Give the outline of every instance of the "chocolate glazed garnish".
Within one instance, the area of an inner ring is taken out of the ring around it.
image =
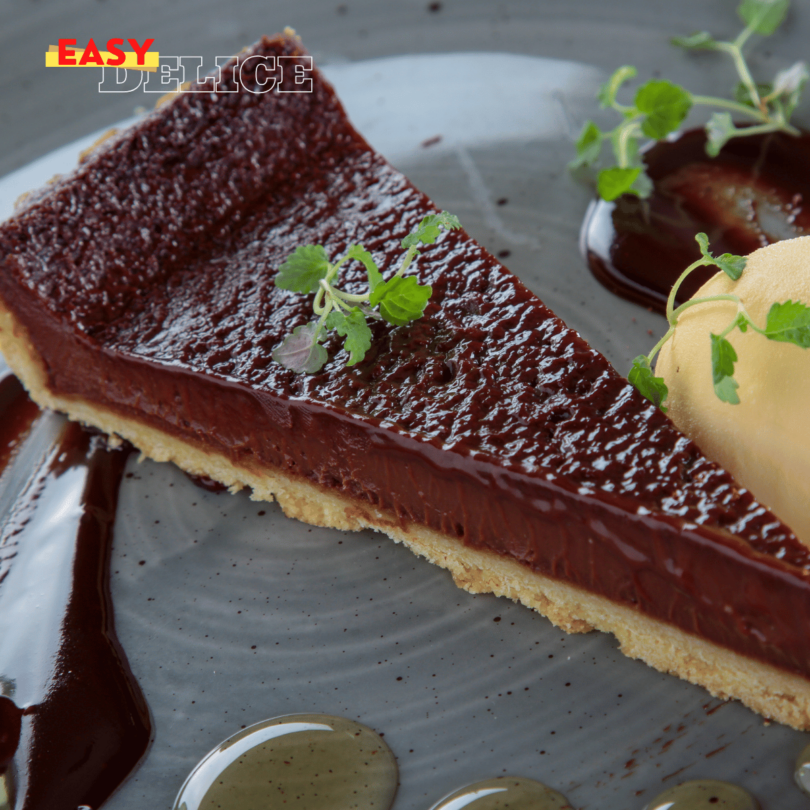
[[[697,232],[706,232],[715,256],[726,252],[744,255],[774,242],[810,233],[810,135],[794,137],[780,133],[732,139],[713,160],[706,155],[704,130],[691,130],[673,141],[657,143],[645,155],[646,168],[655,186],[652,195],[646,200],[626,194],[611,204],[600,200],[592,203],[582,228],[581,243],[589,265],[596,278],[613,292],[663,312],[668,293],[680,273],[701,255],[694,239]],[[700,268],[681,286],[680,301],[688,300],[714,272],[715,268]]]
[[[75,423],[68,423],[59,438],[42,457],[11,507],[6,509],[0,534],[0,803],[14,810],[75,810],[80,806],[99,807],[127,776],[146,751],[151,732],[148,709],[114,633],[108,571],[118,491],[129,449],[110,449],[102,436],[93,436]]]

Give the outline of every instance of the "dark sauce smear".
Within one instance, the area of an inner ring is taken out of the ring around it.
[[[0,474],[4,470],[10,460],[27,435],[34,421],[40,412],[38,407],[30,399],[16,377],[8,373],[4,375],[0,374]]]
[[[0,795],[5,792],[10,810],[77,810],[78,807],[98,808],[124,780],[145,753],[151,734],[149,711],[114,632],[112,604],[109,593],[109,561],[118,490],[130,448],[110,449],[103,438],[69,422],[58,441],[45,453],[5,517],[0,531]],[[15,386],[2,380],[2,448],[19,441],[37,414],[17,394],[5,396]],[[12,423],[20,428],[15,440]]]
[[[612,292],[663,312],[670,289],[683,270],[701,255],[693,236],[700,231],[707,233],[714,256],[727,252],[744,255],[772,243],[810,233],[810,135],[794,137],[780,133],[738,138],[729,142],[714,160],[705,154],[705,134],[702,130],[690,130],[674,141],[657,143],[644,156],[655,189],[646,201],[626,194],[613,203],[593,202],[582,228],[581,242],[589,266],[596,278]],[[686,301],[715,272],[710,268],[698,268],[680,289],[679,301]]]

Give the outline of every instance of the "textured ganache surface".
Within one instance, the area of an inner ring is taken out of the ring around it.
[[[381,509],[404,526],[417,522],[624,604],[740,652],[809,676],[810,556],[791,532],[693,444],[464,231],[447,233],[414,263],[421,282],[433,285],[433,295],[423,318],[401,328],[376,323],[372,348],[360,365],[345,367],[346,354],[329,344],[331,361],[317,375],[297,376],[272,361],[271,352],[292,329],[310,319],[312,298],[276,289],[273,280],[279,266],[296,245],[318,242],[334,255],[361,241],[383,268],[400,256],[400,240],[435,206],[366,144],[351,126],[329,85],[316,75],[313,93],[255,93],[257,78],[245,68],[240,92],[183,93],[90,157],[77,171],[31,202],[0,230],[0,296],[43,360],[49,389],[60,396],[81,398],[216,452],[249,469],[275,468]],[[302,53],[293,38],[263,40],[235,64],[254,54]],[[347,290],[362,290],[362,267],[346,266]],[[235,87],[232,65],[222,76]]]

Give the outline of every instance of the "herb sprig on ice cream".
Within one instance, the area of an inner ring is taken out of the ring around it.
[[[722,270],[699,289],[694,298],[674,310],[675,285],[666,309],[670,328],[650,354],[636,358],[629,379],[649,398],[663,404],[676,425],[785,521],[805,543],[810,544],[810,351],[810,309],[803,302],[810,302],[810,236],[787,240],[757,250],[746,259],[725,256],[715,260],[710,256],[704,235],[698,235],[704,257],[690,269],[713,260]],[[650,366],[657,351],[661,350],[654,376]]]
[[[653,183],[647,173],[640,141],[641,136],[659,141],[677,130],[694,106],[700,105],[717,108],[706,125],[706,154],[715,158],[730,139],[778,132],[799,135],[799,130],[789,122],[810,74],[804,61],[799,61],[778,73],[771,83],[758,83],[753,77],[742,51],[753,35],[770,36],[780,27],[788,12],[789,0],[742,0],[736,10],[745,25],[733,41],[718,40],[706,31],[697,31],[690,36],[673,37],[671,43],[690,51],[713,51],[730,56],[738,75],[739,81],[731,98],[693,94],[685,88],[665,79],[651,79],[638,88],[631,104],[620,103],[616,98],[626,83],[637,75],[637,69],[631,65],[620,66],[601,88],[598,97],[602,107],[614,110],[622,119],[612,130],[602,131],[593,120],[586,122],[576,143],[577,155],[568,166],[572,169],[598,165],[605,143],[610,143],[614,164],[602,168],[597,174],[597,192],[603,200],[612,201],[627,193],[646,198],[652,193]],[[746,126],[737,126],[732,119],[732,113],[746,120]]]

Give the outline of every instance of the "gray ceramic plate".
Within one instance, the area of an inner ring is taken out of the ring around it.
[[[576,808],[637,808],[680,780],[708,777],[738,782],[754,793],[765,808],[804,808],[809,803],[792,782],[793,763],[807,736],[764,721],[736,703],[721,704],[702,690],[622,657],[613,639],[599,634],[567,636],[530,611],[492,596],[471,596],[455,588],[449,576],[375,533],[343,534],[288,521],[275,506],[200,490],[173,466],[133,460],[122,490],[115,540],[112,587],[119,636],[152,710],[156,739],[140,769],[108,803],[110,810],[169,806],[188,772],[217,742],[244,726],[282,713],[321,712],[354,718],[382,732],[398,759],[402,781],[395,808],[421,810],[465,783],[507,772],[536,778],[565,793]],[[428,19],[394,37],[379,12],[367,7],[374,60],[340,60],[323,24],[310,21],[329,75],[361,133],[441,206],[458,214],[466,228],[624,372],[633,356],[648,349],[663,323],[659,317],[610,295],[591,279],[578,252],[578,229],[591,195],[565,172],[576,130],[595,109],[593,95],[600,81],[635,48],[643,74],[660,69],[699,90],[731,78],[720,61],[695,63],[666,49],[662,32],[707,27],[720,33],[736,31],[732,7],[705,11],[696,3],[688,28],[671,8],[659,22],[655,3],[578,6],[583,17],[550,3],[512,9],[478,4],[431,13],[420,6],[413,13]],[[75,144],[0,180],[0,201],[7,207],[17,194],[70,167],[82,144]],[[800,53],[791,31],[757,67],[768,72]],[[329,7],[335,21],[354,14]]]

